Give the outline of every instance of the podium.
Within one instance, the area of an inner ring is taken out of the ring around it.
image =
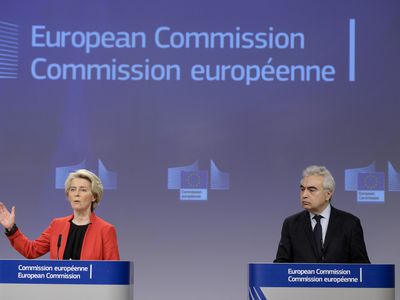
[[[250,263],[249,268],[249,300],[308,300],[313,299],[336,300],[395,300],[395,286],[394,282],[395,270],[394,265],[349,264],[264,264],[260,264]]]
[[[54,300],[69,300],[73,299],[80,300],[133,300],[133,263],[128,261],[95,261],[49,260],[0,260],[0,291],[1,299],[12,299],[23,300],[27,299]]]

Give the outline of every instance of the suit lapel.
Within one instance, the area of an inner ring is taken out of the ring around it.
[[[312,227],[309,213],[308,211],[304,211],[303,218],[303,220],[305,224],[304,228],[305,230],[305,234],[307,238],[309,244],[313,250],[315,258],[316,257],[318,257],[318,255],[315,243],[313,237]]]
[[[337,228],[339,224],[337,216],[337,212],[335,208],[332,205],[331,207],[331,211],[330,215],[329,220],[327,231],[325,238],[324,247],[325,251],[327,249],[332,238],[333,233],[338,231],[340,229],[337,229]]]

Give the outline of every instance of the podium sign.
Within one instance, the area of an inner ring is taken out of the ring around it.
[[[298,300],[321,299],[328,300],[332,299],[349,300],[395,300],[394,278],[395,270],[394,265],[347,264],[280,264],[249,264],[249,300],[290,300],[294,299]]]
[[[89,300],[93,299],[100,300],[129,300],[133,299],[133,263],[126,261],[89,261],[45,260],[0,260],[0,294],[2,299],[12,299],[25,300],[23,299],[60,300],[80,299]]]

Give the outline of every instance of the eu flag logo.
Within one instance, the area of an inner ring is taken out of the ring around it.
[[[367,172],[365,173],[359,173],[357,183],[357,202],[384,202],[384,192],[385,180],[383,172]]]
[[[181,176],[181,188],[186,189],[207,189],[208,187],[208,172],[206,171],[192,171],[186,172],[188,171],[182,171]]]
[[[358,190],[376,190],[374,191],[380,190],[384,190],[385,181],[384,174],[383,172],[369,172],[367,173],[359,173],[358,176]]]
[[[168,168],[168,189],[175,189],[180,191],[180,200],[192,200],[190,201],[199,200],[204,201],[208,199],[208,189],[215,190],[229,190],[229,173],[223,172],[219,170],[214,161],[210,159],[210,171],[203,170],[199,170],[198,161],[194,162],[193,164],[180,167],[176,167]]]

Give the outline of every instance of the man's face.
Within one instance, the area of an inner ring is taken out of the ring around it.
[[[329,205],[329,200],[333,193],[327,190],[324,190],[323,185],[323,177],[316,175],[310,175],[312,176],[307,176],[303,178],[300,187],[300,198],[302,207],[308,211],[315,214],[319,214]]]

